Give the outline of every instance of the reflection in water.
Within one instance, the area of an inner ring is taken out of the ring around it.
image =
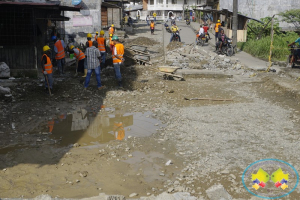
[[[81,109],[64,115],[60,115],[56,121],[52,120],[48,122],[49,132],[53,134],[50,136],[59,141],[59,145],[66,146],[76,142],[82,145],[87,145],[93,143],[105,143],[111,140],[123,140],[128,133],[133,136],[148,136],[155,132],[155,124],[157,125],[159,121],[148,117],[152,112],[143,113],[127,114],[121,109],[117,108],[115,109],[99,107],[100,108],[91,108]],[[125,128],[127,128],[127,131],[125,135]],[[134,120],[138,123],[133,124]],[[75,137],[77,141],[74,141]]]

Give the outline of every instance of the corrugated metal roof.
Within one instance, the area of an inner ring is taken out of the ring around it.
[[[81,6],[73,6],[75,7],[67,6],[62,6],[58,3],[44,3],[26,2],[8,2],[0,1],[0,5],[8,5],[25,6],[29,6],[44,7],[48,9],[58,9],[64,11],[80,11]]]

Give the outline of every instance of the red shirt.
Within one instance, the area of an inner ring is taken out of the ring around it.
[[[207,32],[209,28],[208,26],[204,26],[203,28],[205,33],[207,33]]]

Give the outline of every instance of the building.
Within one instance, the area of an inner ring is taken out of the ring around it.
[[[238,12],[249,17],[260,19],[266,17],[272,17],[272,16],[288,10],[300,8],[300,1],[298,0],[239,0],[238,3]],[[223,0],[219,0],[219,7],[220,9],[224,9],[233,10],[233,1]],[[284,30],[290,30],[295,29],[293,25],[282,22],[280,22],[280,26]]]

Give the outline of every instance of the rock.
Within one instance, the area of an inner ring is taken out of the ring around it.
[[[0,62],[0,78],[9,78],[10,76],[10,69],[8,65],[4,62]]]
[[[86,171],[82,171],[84,172],[80,172],[79,175],[82,177],[87,177],[88,172]]]
[[[168,193],[170,193],[174,191],[174,188],[169,188],[168,191]]]
[[[76,143],[72,146],[74,147],[78,147],[81,146],[77,143]]]
[[[232,198],[224,188],[222,185],[215,185],[206,190],[207,196],[208,196],[210,200],[232,200]]]
[[[104,199],[109,200],[126,200],[125,196],[121,195],[109,195]]]
[[[46,194],[48,195],[40,195],[34,198],[33,200],[51,200],[52,199],[50,195]]]
[[[224,60],[226,63],[230,63],[231,60],[229,58],[225,58]]]
[[[167,161],[165,165],[168,166],[171,164],[173,164],[171,160],[170,160],[168,161]]]
[[[128,196],[131,198],[139,195],[137,193],[133,193]]]
[[[160,173],[160,176],[165,176],[165,174],[164,173]]]
[[[176,199],[175,198],[172,194],[169,194],[165,192],[157,196],[155,200],[178,200]]]
[[[197,198],[193,196],[190,196],[190,193],[186,192],[176,192],[178,193],[174,193],[173,196],[176,200],[197,200]]]
[[[10,88],[7,88],[0,86],[0,96],[3,95],[7,95],[11,93]]]
[[[226,169],[222,171],[221,174],[229,174],[229,170]]]

